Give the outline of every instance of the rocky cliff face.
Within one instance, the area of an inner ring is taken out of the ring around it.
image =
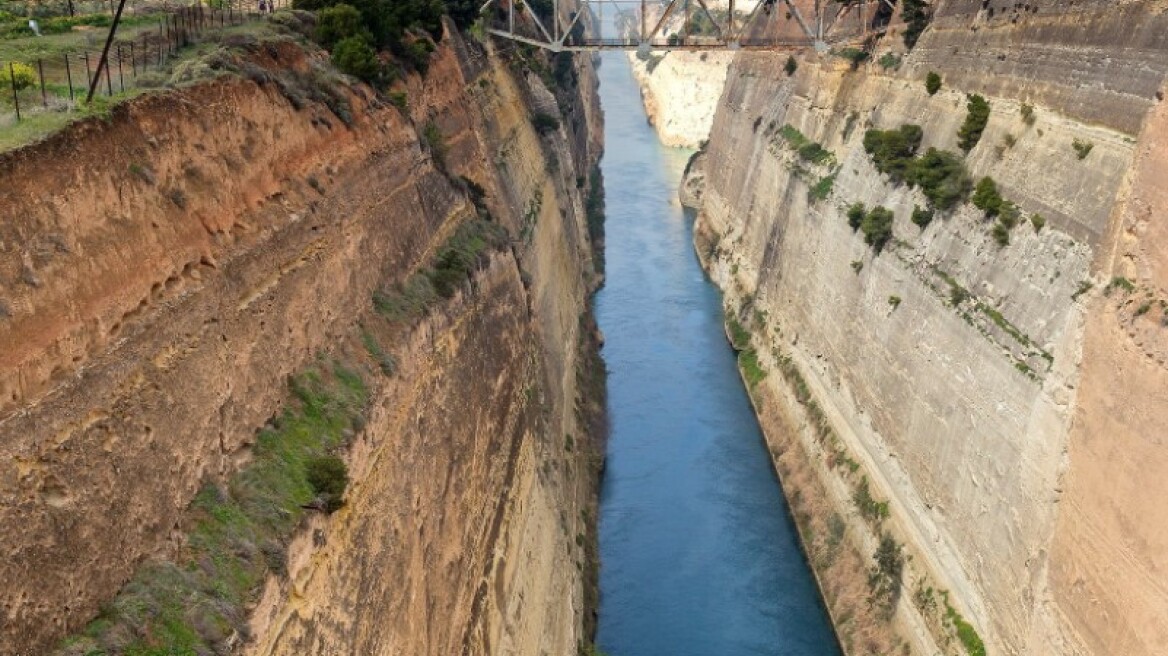
[[[1164,519],[1152,504],[1168,466],[1168,453],[1157,439],[1165,395],[1166,283],[1156,261],[1163,246],[1152,217],[1168,208],[1155,177],[1163,174],[1163,88],[1168,70],[1168,12],[1162,2],[1013,4],[951,1],[939,3],[932,25],[909,54],[890,35],[874,55],[885,62],[854,67],[840,57],[804,55],[793,79],[781,72],[786,55],[741,53],[731,67],[706,152],[695,164],[687,196],[700,207],[697,246],[752,343],[748,354],[768,374],[753,392],[840,632],[857,654],[902,643],[917,652],[1041,654],[1156,654],[1164,643]],[[988,175],[1019,216],[1012,228],[968,202],[913,223],[914,209],[929,207],[921,187],[895,183],[877,170],[863,143],[867,129],[893,130],[907,123],[922,126],[922,146],[957,153],[974,182]],[[904,546],[903,576],[891,595],[861,584],[883,535]],[[966,156],[957,145],[970,93],[983,94],[991,109],[984,134]],[[849,225],[848,211],[855,203],[892,210],[891,238],[880,251],[872,225]],[[841,565],[833,513],[846,523],[846,541],[866,562]],[[876,596],[886,611],[864,616],[864,596]],[[926,74],[938,72],[944,84],[934,96],[925,89]]]
[[[654,52],[646,59],[641,59],[634,53],[630,53],[629,58],[635,78],[640,88],[645,109],[661,140],[666,146],[696,148],[708,138],[716,107],[724,86],[728,67],[733,55],[722,51],[703,52],[679,51]]]
[[[589,62],[575,62],[568,86],[554,96],[528,67],[451,35],[435,55],[427,76],[407,79],[408,112],[375,98],[367,88],[332,81],[313,56],[286,42],[256,45],[239,67],[246,73],[135,101],[116,109],[108,122],[92,121],[1,158],[0,216],[0,402],[0,525],[21,528],[3,532],[2,654],[41,653],[84,624],[144,565],[172,562],[206,574],[222,564],[189,560],[201,547],[186,538],[198,523],[185,511],[200,488],[235,493],[226,483],[252,462],[258,431],[290,401],[285,380],[317,362],[346,362],[366,381],[367,400],[345,433],[351,480],[345,507],[329,517],[290,506],[279,511],[300,520],[251,615],[226,626],[193,628],[220,648],[260,653],[573,653],[585,635],[596,459],[589,430],[597,405],[589,367],[595,351],[585,301],[596,279],[582,196],[599,151],[599,114]],[[389,322],[370,302],[435,262],[453,235],[476,216],[500,225],[511,237],[417,320]],[[151,639],[91,627],[99,648]],[[529,122],[534,107],[559,118],[561,127],[542,136]],[[242,542],[235,557],[256,551]]]

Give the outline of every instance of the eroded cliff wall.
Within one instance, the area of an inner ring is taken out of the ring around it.
[[[802,521],[813,558],[828,551],[832,511],[847,521],[848,541],[869,558],[884,533],[904,544],[909,558],[887,622],[895,634],[877,638],[883,618],[849,622],[864,640],[902,641],[921,653],[974,651],[979,640],[993,653],[1155,653],[1162,648],[1166,614],[1163,520],[1138,497],[1153,498],[1166,467],[1156,419],[1164,398],[1162,283],[1152,253],[1160,247],[1152,216],[1166,208],[1150,178],[1161,170],[1163,87],[1168,69],[1168,13],[1164,4],[941,2],[932,24],[911,52],[888,36],[873,56],[887,63],[854,66],[841,56],[804,54],[792,79],[782,72],[786,55],[741,53],[732,64],[706,153],[695,163],[700,183],[697,246],[743,327],[753,333],[751,354],[767,374],[754,393],[779,462],[813,499]],[[897,129],[906,123],[922,126],[923,145],[958,154],[974,181],[988,175],[1021,212],[1018,226],[1003,230],[970,202],[940,213],[923,227],[910,221],[915,209],[929,206],[921,188],[895,183],[876,169],[863,144],[866,129]],[[893,211],[892,239],[879,251],[846,216],[856,202]],[[985,133],[966,156],[957,146],[970,92],[984,94],[992,107]],[[820,561],[830,605],[843,575]],[[931,70],[945,81],[934,96],[923,82]],[[799,147],[815,141],[831,152],[825,157]]]
[[[262,653],[571,653],[586,636],[589,524],[596,464],[588,428],[597,390],[581,388],[594,347],[585,304],[596,277],[582,199],[598,149],[600,120],[589,61],[574,62],[571,87],[553,95],[529,68],[451,33],[434,56],[427,76],[407,79],[408,112],[391,105],[365,87],[332,80],[317,56],[286,40],[255,45],[245,56],[244,73],[123,104],[109,120],[81,123],[41,144],[3,155],[0,240],[1,525],[21,528],[3,532],[2,654],[42,653],[87,622],[144,563],[183,562],[188,553],[184,511],[200,487],[225,481],[249,462],[257,433],[289,400],[286,379],[324,357],[362,364],[370,396],[346,453],[353,479],[345,508],[329,517],[307,512],[289,548],[285,572],[271,574],[248,631],[237,628],[218,646]],[[486,215],[512,237],[454,293],[418,321],[382,328],[370,298],[430,265],[459,226]],[[541,136],[529,122],[534,107],[560,118],[561,128]],[[378,375],[370,333],[390,350],[394,376]]]

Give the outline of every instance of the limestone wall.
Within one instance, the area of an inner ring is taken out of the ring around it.
[[[774,374],[781,356],[792,362],[859,471],[823,466],[819,477],[848,491],[835,496],[835,509],[851,518],[859,550],[871,554],[877,532],[859,518],[848,498],[863,474],[892,511],[882,527],[903,539],[913,557],[892,626],[917,650],[962,653],[953,625],[914,600],[918,576],[947,591],[952,605],[979,633],[991,653],[1111,653],[1121,635],[1126,653],[1154,653],[1161,642],[1150,615],[1168,611],[1155,565],[1157,528],[1110,518],[1131,515],[1103,480],[1125,477],[1127,457],[1099,458],[1095,447],[1071,447],[1089,416],[1124,417],[1123,407],[1093,410],[1090,343],[1084,332],[1105,305],[1117,303],[1102,293],[1114,274],[1098,263],[1117,228],[1116,203],[1127,198],[1133,160],[1157,134],[1142,126],[1168,64],[1160,30],[1144,32],[1165,18],[1157,2],[1126,3],[1115,11],[1045,2],[1006,16],[954,2],[941,4],[937,20],[899,67],[863,66],[858,70],[830,55],[802,57],[794,79],[781,74],[780,55],[742,53],[732,65],[703,162],[698,244],[732,308],[761,313],[754,343]],[[924,130],[924,145],[954,151],[968,92],[985,93],[993,109],[982,140],[964,160],[975,181],[989,174],[1022,210],[1023,221],[1000,247],[981,211],[968,204],[920,229],[909,220],[915,206],[926,205],[919,189],[893,185],[876,171],[862,145],[864,131],[917,123]],[[878,256],[849,225],[844,213],[855,202],[894,210],[893,240]],[[820,166],[802,159],[780,134],[785,124],[832,151],[834,160]],[[1069,506],[1068,488],[1081,498],[1109,498],[1100,531],[1085,538],[1080,501]],[[1140,472],[1159,471],[1150,422],[1124,425],[1133,443],[1148,444]],[[929,97],[922,80],[931,69],[944,77],[943,90]],[[1113,602],[1110,613],[1086,601],[1085,584]],[[821,201],[808,193],[833,175],[831,190]],[[782,393],[784,376],[769,375],[763,385]],[[1076,140],[1093,146],[1081,160],[1072,145]],[[1034,123],[1023,120],[1022,103],[1034,105]],[[874,56],[904,47],[889,39]],[[1037,213],[1046,221],[1039,231],[1026,220]],[[807,438],[808,453],[830,456]],[[1154,274],[1144,273],[1155,305]],[[1137,228],[1127,239],[1140,244],[1145,233]],[[1150,335],[1136,340],[1154,354]],[[1149,378],[1141,389],[1163,393]],[[1141,170],[1156,169],[1149,155]]]

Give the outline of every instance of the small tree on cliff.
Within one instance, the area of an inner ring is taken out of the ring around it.
[[[784,67],[787,76],[792,76],[797,70],[798,66],[797,62],[793,56],[789,56]]]
[[[357,36],[350,36],[339,41],[332,52],[332,61],[339,70],[367,82],[375,82],[381,75],[382,68],[376,54],[364,38]]]
[[[903,37],[905,46],[910,49],[914,47],[917,41],[930,22],[932,16],[927,3],[923,0],[905,0],[902,9],[902,17],[906,25]]]
[[[973,94],[968,97],[966,118],[958,133],[959,140],[958,144],[962,151],[969,153],[979,141],[988,122],[991,110],[989,103],[982,95]]]
[[[372,44],[372,34],[365,26],[360,12],[353,6],[346,4],[340,4],[321,10],[318,15],[314,38],[319,43],[326,49],[332,50],[338,42],[350,37],[360,37]]]
[[[942,85],[942,79],[939,74],[934,71],[930,71],[927,75],[925,83],[926,89],[930,96],[935,95],[940,89]]]

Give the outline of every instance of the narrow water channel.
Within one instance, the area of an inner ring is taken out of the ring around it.
[[[607,282],[596,298],[596,314],[606,338],[603,354],[609,371],[608,391],[611,428],[600,514],[601,592],[598,644],[607,656],[839,655],[839,650],[805,560],[730,349],[723,335],[720,294],[701,271],[691,245],[692,220],[676,202],[676,188],[689,153],[662,147],[647,122],[624,54],[604,53],[600,73],[606,144],[602,164],[607,196]]]

